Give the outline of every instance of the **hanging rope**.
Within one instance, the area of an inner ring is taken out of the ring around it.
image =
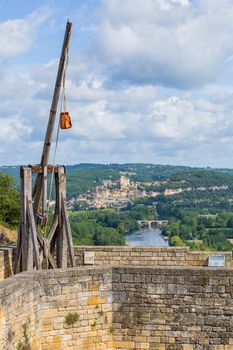
[[[69,61],[69,46],[67,47],[66,58],[65,67],[63,75],[63,82],[62,80],[63,84],[63,111],[66,112],[67,112],[66,95],[66,75],[68,67]]]
[[[68,129],[72,127],[71,119],[67,110],[66,101],[66,76],[69,60],[69,49],[67,46],[67,53],[66,57],[65,68],[63,74],[63,110],[60,114],[60,125],[61,129]]]

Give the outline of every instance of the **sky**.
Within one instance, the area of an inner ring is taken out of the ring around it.
[[[178,165],[221,167],[233,168],[233,0],[37,0],[0,0],[0,161],[0,165],[15,165],[39,163],[41,155],[67,17],[73,22],[66,86],[67,108],[71,116],[73,127],[68,130],[60,130],[56,162],[60,164],[97,163],[125,163],[136,162]],[[52,149],[50,160],[52,163],[54,150]],[[59,119],[57,114],[56,127]]]

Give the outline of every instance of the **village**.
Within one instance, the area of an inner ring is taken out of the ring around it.
[[[126,208],[131,202],[137,198],[150,198],[156,197],[160,195],[169,196],[178,194],[187,191],[197,190],[198,191],[204,191],[208,190],[215,191],[223,189],[227,189],[227,186],[223,186],[201,187],[194,188],[190,187],[166,188],[163,191],[159,190],[159,186],[164,185],[166,186],[167,180],[162,181],[140,182],[136,182],[130,181],[129,177],[121,175],[119,180],[114,181],[110,180],[103,180],[103,185],[94,188],[90,190],[85,193],[78,196],[77,199],[74,198],[69,201],[69,208],[72,209],[76,202],[80,209],[89,209],[112,208],[119,209]],[[158,191],[152,190],[150,189],[158,187]]]

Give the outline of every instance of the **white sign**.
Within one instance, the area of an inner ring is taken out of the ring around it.
[[[211,267],[225,267],[225,256],[219,255],[210,255],[208,259],[208,266]]]
[[[84,265],[93,265],[94,263],[94,252],[84,252]]]

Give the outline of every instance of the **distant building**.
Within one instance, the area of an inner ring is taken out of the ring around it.
[[[124,189],[130,186],[130,182],[129,178],[125,177],[126,176],[121,176],[120,179],[120,188],[123,189]]]
[[[106,187],[111,186],[113,184],[112,180],[103,180],[103,186]]]
[[[165,189],[164,194],[166,196],[172,195],[180,193],[184,192],[183,191],[183,189],[181,188],[177,188],[179,189]]]

